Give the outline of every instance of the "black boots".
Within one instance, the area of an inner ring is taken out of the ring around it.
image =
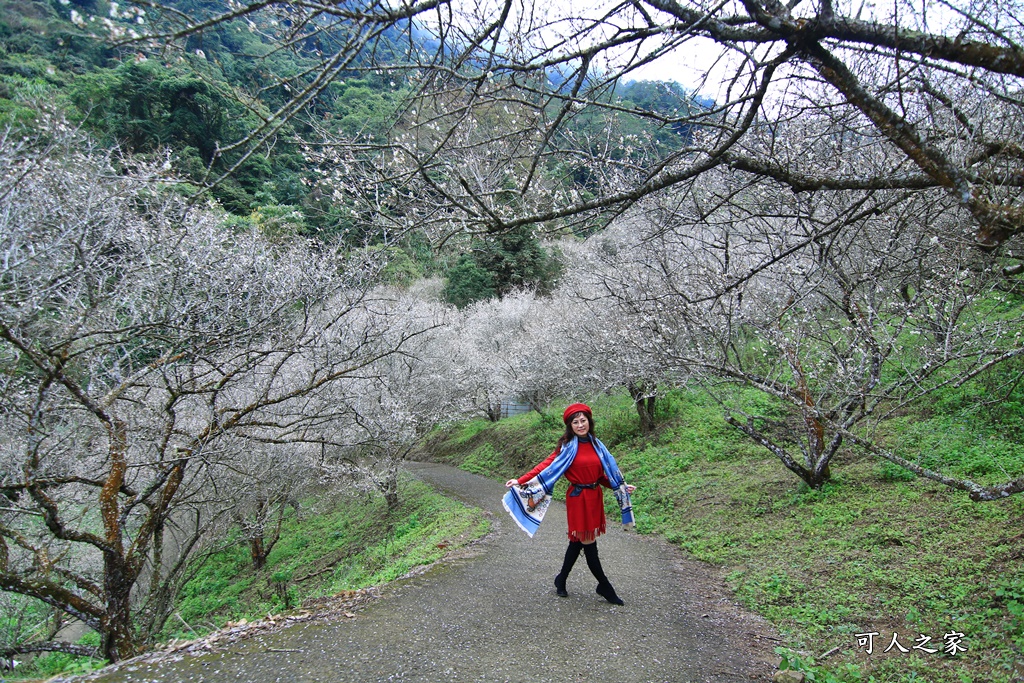
[[[566,584],[566,580],[580,553],[584,547],[582,543],[577,541],[573,541],[568,544],[561,570],[555,577],[554,582],[556,589],[556,593],[561,597],[567,597]]]
[[[598,581],[596,592],[603,597],[610,603],[618,605],[625,604],[617,595],[604,573],[598,555],[597,544],[593,543],[585,545],[577,541],[569,542],[560,573],[553,578],[557,594],[561,597],[567,597],[566,580],[579,555],[581,550],[584,552],[588,566],[591,572]]]
[[[595,591],[610,603],[618,605],[624,605],[624,602],[617,595],[614,589],[605,575],[598,556],[598,549],[596,543],[587,545],[583,547],[587,563],[593,575],[599,581]]]
[[[603,583],[599,583],[596,588],[596,592],[607,600],[609,603],[617,605],[624,605],[623,600],[617,596],[613,587],[607,580]]]

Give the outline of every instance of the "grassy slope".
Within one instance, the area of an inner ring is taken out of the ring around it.
[[[1021,567],[1024,496],[991,503],[972,503],[965,495],[913,477],[892,466],[846,451],[833,466],[833,481],[820,491],[810,490],[768,453],[725,424],[716,405],[698,392],[675,394],[668,402],[660,432],[647,440],[638,436],[635,415],[626,397],[604,397],[594,402],[597,433],[614,452],[628,480],[639,487],[634,499],[638,531],[661,534],[697,558],[725,567],[737,598],[775,623],[785,635],[789,665],[803,669],[819,681],[1010,682],[1024,676],[1024,571]],[[533,413],[492,424],[482,421],[464,422],[434,434],[424,455],[458,464],[465,469],[501,479],[516,476],[548,454],[559,433],[560,414]],[[968,650],[953,657],[942,653],[944,635],[961,631]],[[855,633],[878,631],[872,657],[859,648]],[[941,652],[930,654],[912,649],[921,634],[930,635]],[[909,653],[882,654],[896,632]],[[976,443],[984,433],[951,440],[954,451],[966,439]],[[935,416],[935,429],[949,429],[949,421]]]
[[[302,604],[311,599],[385,583],[408,573],[412,568],[434,562],[450,551],[486,534],[490,524],[478,511],[437,494],[428,486],[412,479],[402,483],[399,507],[388,516],[382,497],[366,494],[332,495],[320,503],[326,508],[287,518],[281,539],[270,554],[265,569],[259,572],[253,571],[245,545],[235,544],[207,560],[200,572],[183,588],[178,609],[185,621],[211,628],[244,617],[258,617]],[[181,623],[169,622],[170,636],[188,637]]]

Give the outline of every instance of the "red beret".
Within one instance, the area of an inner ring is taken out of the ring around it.
[[[592,420],[592,412],[589,406],[582,403],[574,403],[566,408],[563,414],[563,422],[567,424],[571,416],[580,412],[585,412]]]

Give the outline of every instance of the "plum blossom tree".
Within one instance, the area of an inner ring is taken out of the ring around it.
[[[515,395],[524,399],[536,410],[544,410],[554,399],[575,393],[583,393],[591,388],[596,378],[595,369],[590,366],[590,360],[579,353],[573,327],[576,312],[566,306],[567,302],[558,297],[542,297],[533,292],[523,292],[514,297],[506,297],[506,303],[499,306],[493,315],[498,319],[503,319],[513,335],[511,349],[515,371],[512,386]]]
[[[423,300],[414,293],[383,287],[374,290],[366,310],[366,321],[379,328],[379,334],[396,344],[394,353],[382,354],[361,368],[344,383],[317,397],[316,407],[306,406],[303,411],[318,413],[323,421],[322,445],[326,446],[323,468],[327,477],[358,475],[357,479],[383,495],[390,513],[399,505],[399,473],[402,462],[433,426],[448,418],[456,408],[458,399],[445,375],[440,373],[437,358],[445,349],[441,335],[450,313],[446,305]]]
[[[662,363],[657,350],[657,340],[619,305],[618,286],[621,276],[619,269],[628,267],[617,243],[621,231],[630,229],[628,222],[608,228],[602,235],[592,237],[587,243],[567,241],[563,246],[564,253],[574,266],[565,276],[557,294],[562,300],[562,308],[572,314],[564,317],[566,324],[563,334],[573,341],[573,353],[586,361],[592,390],[608,390],[622,386],[628,391],[636,409],[641,433],[650,434],[656,429],[655,410],[660,388],[681,383],[684,379],[677,369]]]
[[[1015,238],[1023,231],[1020,93],[1024,67],[1018,2],[862,3],[743,0],[721,4],[667,0],[535,7],[508,2],[431,0],[399,6],[280,1],[235,3],[224,14],[195,17],[166,13],[149,39],[182,40],[239,20],[261,30],[276,25],[288,47],[331,35],[316,69],[279,77],[296,95],[243,139],[223,148],[243,159],[267,143],[347,69],[401,73],[412,96],[397,114],[385,138],[319,139],[320,147],[338,151],[337,200],[358,214],[371,212],[392,231],[418,226],[441,240],[462,233],[507,233],[524,228],[589,233],[630,212],[660,211],[639,223],[638,240],[608,278],[619,309],[633,317],[635,340],[654,344],[682,372],[696,367],[757,386],[794,406],[798,419],[771,427],[785,438],[766,433],[767,417],[732,418],[811,485],[820,485],[842,440],[855,440],[854,427],[945,382],[958,382],[1018,353],[1006,321],[975,322],[971,315],[990,293],[996,269],[1012,276],[1022,270]],[[696,70],[698,98],[676,91],[678,107],[631,108],[618,98],[620,81],[660,57],[709,50],[717,54],[716,67]],[[961,481],[975,498],[1017,491],[1017,483],[1001,490]],[[907,360],[908,348],[923,356],[919,367]],[[971,255],[969,242],[997,256]],[[803,448],[799,459],[787,450],[797,443]]]
[[[0,291],[0,489],[7,503],[0,511],[0,589],[35,599],[78,619],[102,635],[95,654],[115,661],[135,654],[162,626],[187,559],[211,524],[259,474],[250,456],[262,444],[317,444],[330,417],[306,410],[325,392],[397,350],[419,331],[406,326],[393,332],[376,315],[368,297],[376,265],[327,251],[313,252],[300,243],[269,245],[259,234],[226,230],[215,211],[187,207],[162,185],[169,181],[159,163],[149,165],[97,151],[58,121],[40,138],[0,137]],[[74,648],[63,643],[24,643],[6,652]],[[244,476],[226,476],[249,467]]]
[[[517,294],[498,299],[479,301],[458,312],[445,332],[443,346],[448,350],[442,372],[449,378],[460,396],[459,403],[464,414],[482,414],[494,422],[501,418],[501,403],[516,395],[520,385],[519,346],[526,333],[522,326],[532,296],[528,294]]]
[[[925,476],[966,491],[976,500],[990,500],[1024,490],[1024,479],[988,485],[928,470],[885,449],[868,436],[872,424],[939,388],[961,383],[1022,353],[1019,311],[991,317],[982,312],[1006,297],[1000,291],[1007,282],[998,261],[975,250],[956,219],[958,211],[933,192],[870,192],[849,201],[850,195],[817,195],[813,200],[779,191],[775,183],[748,183],[745,177],[725,172],[713,182],[709,173],[691,195],[675,203],[656,207],[618,234],[603,282],[626,316],[654,340],[664,362],[718,379],[726,378],[754,387],[780,400],[786,408],[785,417],[746,412],[735,404],[725,403],[726,420],[775,454],[786,467],[815,489],[829,479],[832,459],[846,440]]]
[[[228,519],[241,534],[248,545],[253,568],[258,571],[264,568],[268,557],[279,540],[286,512],[290,507],[297,510],[302,497],[314,491],[319,483],[319,478],[311,475],[317,469],[316,449],[310,444],[262,444],[257,451],[249,451],[252,457],[244,458],[244,451],[240,454],[244,459],[244,465],[224,473],[221,486],[236,492]],[[237,476],[238,481],[230,481]]]
[[[600,288],[601,264],[586,246],[571,240],[558,244],[573,266],[554,293],[542,296],[530,291],[520,291],[496,300],[480,302],[464,310],[448,332],[459,351],[451,360],[450,376],[460,376],[466,396],[480,396],[480,403],[469,402],[493,420],[499,419],[498,402],[514,397],[526,400],[537,410],[543,410],[556,398],[591,395],[625,386],[634,398],[643,433],[654,430],[653,411],[659,382],[668,379],[648,337],[637,337],[633,319],[621,315],[614,298]]]

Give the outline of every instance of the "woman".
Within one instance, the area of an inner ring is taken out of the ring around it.
[[[562,415],[566,428],[553,453],[529,472],[518,478],[507,480],[506,485],[510,490],[504,498],[505,507],[524,531],[532,537],[544,515],[555,483],[560,476],[565,475],[570,485],[566,498],[569,543],[560,572],[555,577],[554,582],[558,596],[567,597],[566,580],[581,551],[585,554],[588,566],[598,582],[596,592],[612,604],[624,605],[602,570],[595,541],[606,529],[602,485],[613,490],[621,508],[623,524],[633,523],[629,496],[636,488],[625,483],[614,459],[601,442],[594,436],[592,411],[586,404],[578,403],[569,406]]]

